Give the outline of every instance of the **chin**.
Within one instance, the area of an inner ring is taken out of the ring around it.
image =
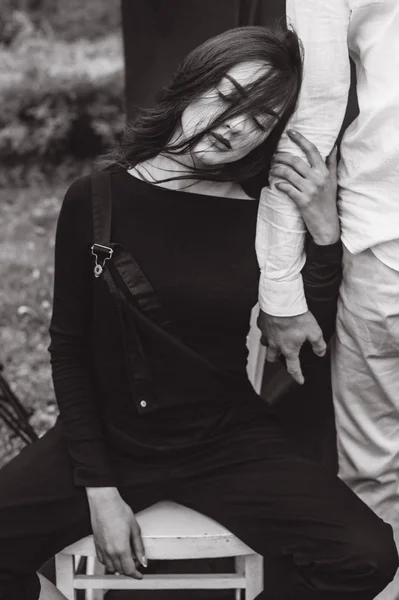
[[[207,166],[224,165],[227,161],[221,156],[215,156],[214,154],[208,155],[210,154],[206,153],[205,154],[199,157],[198,163]]]
[[[241,157],[227,151],[218,151],[214,149],[207,149],[202,151],[200,150],[196,152],[196,162],[200,165],[208,166],[212,166],[221,165],[234,162],[243,157]]]

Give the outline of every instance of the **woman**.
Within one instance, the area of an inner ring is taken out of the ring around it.
[[[256,302],[259,273],[254,249],[257,203],[253,196],[257,180],[293,110],[300,87],[301,63],[298,41],[294,33],[253,27],[231,30],[195,49],[180,66],[169,88],[162,91],[157,108],[141,113],[118,154],[116,166],[106,173],[80,179],[66,193],[57,228],[54,300],[50,347],[55,390],[60,409],[58,425],[1,471],[0,544],[1,599],[38,599],[40,586],[34,572],[45,560],[71,542],[93,532],[99,559],[111,570],[140,579],[146,564],[145,552],[134,512],[167,497],[215,518],[263,556],[285,556],[292,565],[294,598],[373,598],[392,578],[398,562],[390,529],[341,483],[295,452],[286,441],[272,412],[253,390],[246,376],[246,339],[251,308]],[[309,289],[323,287],[333,298],[339,281],[339,249],[336,210],[330,209],[333,219],[316,224],[331,233],[331,245],[320,249],[310,242],[310,258],[319,264],[316,270],[308,263]],[[335,208],[335,191],[324,164],[317,163],[313,170],[325,177],[324,201]],[[317,152],[304,139],[296,138],[312,160]],[[40,598],[56,598],[43,587]]]

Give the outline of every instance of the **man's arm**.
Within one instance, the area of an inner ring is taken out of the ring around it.
[[[287,21],[295,29],[304,46],[304,77],[297,109],[287,128],[298,131],[316,146],[324,159],[330,154],[339,133],[345,112],[350,81],[350,72],[347,43],[347,32],[350,14],[347,0],[286,0]],[[304,263],[303,249],[305,230],[299,211],[287,195],[275,188],[277,177],[271,177],[270,186],[262,191],[259,212],[256,244],[262,275],[260,285],[260,306],[264,312],[277,316],[291,316],[303,313],[307,310],[300,273]],[[278,146],[278,152],[289,152],[304,158],[304,154],[285,132]]]
[[[297,109],[287,128],[298,131],[315,144],[324,159],[330,154],[339,133],[346,107],[350,80],[350,73],[347,43],[347,33],[350,16],[347,0],[286,0],[287,22],[293,26],[302,41],[304,49],[304,78]],[[259,295],[260,306],[263,312],[263,333],[278,351],[285,353],[286,348],[294,344],[296,357],[303,342],[310,337],[314,339],[322,333],[308,312],[300,273],[305,261],[304,248],[305,228],[299,211],[289,197],[276,187],[277,177],[271,175],[270,186],[262,191],[258,219],[256,246],[261,272]],[[284,133],[278,147],[278,152],[288,152],[303,157],[297,145]],[[326,243],[315,238],[316,243]]]

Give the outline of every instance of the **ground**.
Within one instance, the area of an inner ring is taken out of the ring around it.
[[[51,313],[53,278],[53,260],[55,227],[63,195],[67,185],[64,180],[52,185],[42,182],[27,188],[10,188],[0,189],[0,277],[2,284],[0,288],[0,361],[4,366],[4,375],[15,393],[26,407],[33,410],[31,422],[39,435],[45,432],[54,422],[57,412],[51,378],[48,349],[49,342],[48,329]],[[0,464],[6,462],[21,449],[22,443],[16,439],[12,440],[8,431],[4,427],[0,432]]]

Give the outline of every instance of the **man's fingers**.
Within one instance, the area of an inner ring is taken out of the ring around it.
[[[280,352],[277,348],[269,346],[268,345],[266,352],[266,360],[269,362],[275,362],[280,354]]]
[[[322,336],[315,341],[313,341],[309,340],[312,346],[313,352],[318,356],[322,357],[326,354],[327,346]]]
[[[295,356],[286,357],[286,366],[287,370],[293,378],[297,383],[302,385],[304,382],[304,378],[302,372],[298,355],[293,355]]]
[[[316,321],[315,326],[312,331],[307,337],[307,338],[310,343],[312,347],[313,351],[316,355],[321,357],[325,355],[327,348],[327,346],[324,340],[322,331]]]

